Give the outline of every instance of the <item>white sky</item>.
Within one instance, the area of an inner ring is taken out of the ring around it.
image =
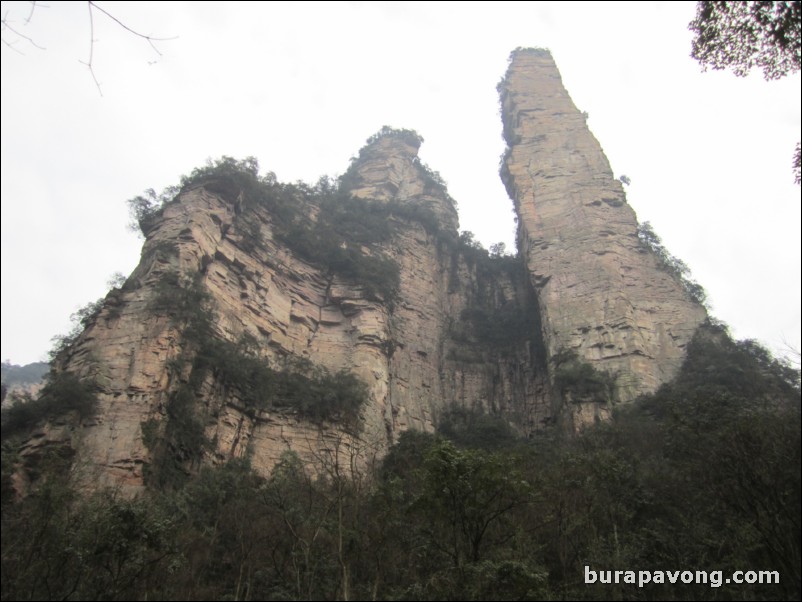
[[[86,2],[50,2],[25,23],[29,2],[1,2],[10,25],[47,49],[40,50],[6,30],[2,37],[23,55],[2,44],[2,358],[20,364],[44,359],[52,336],[70,330],[70,313],[107,292],[107,280],[116,270],[128,274],[138,262],[141,240],[127,230],[127,199],[150,187],[159,190],[211,157],[253,155],[282,181],[316,181],[319,176],[341,174],[369,135],[386,125],[416,129],[425,139],[420,157],[443,176],[460,207],[460,223],[487,246],[501,240],[513,248],[512,206],[496,173],[503,146],[495,85],[505,73],[509,51],[518,46],[542,46],[552,50],[568,91],[600,141],[616,174],[632,178],[627,197],[642,221],[650,220],[670,252],[684,260],[709,294],[715,316],[729,323],[738,338],[758,338],[775,351],[787,344],[800,349],[800,188],[792,183],[791,158],[800,134],[800,76],[765,83],[760,74],[738,79],[729,72],[703,72],[689,54],[695,2],[619,3],[532,2],[411,3],[99,2],[137,32],[178,39],[157,44],[163,56],[97,12],[95,18],[94,68],[103,92],[101,97],[86,67],[90,36]]]

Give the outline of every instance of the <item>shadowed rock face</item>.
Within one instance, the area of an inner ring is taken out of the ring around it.
[[[618,398],[624,401],[654,389],[674,376],[685,355],[684,349],[699,324],[706,318],[705,309],[689,297],[680,283],[661,267],[655,256],[638,242],[636,213],[627,205],[621,182],[616,180],[600,146],[564,88],[556,66],[548,50],[523,50],[514,53],[506,76],[500,86],[504,132],[508,147],[501,174],[519,217],[518,244],[527,264],[531,281],[537,289],[546,346],[551,356],[563,349],[573,350],[597,368],[618,374]]]
[[[39,429],[20,452],[31,459],[45,447],[62,443],[93,482],[138,490],[154,453],[143,443],[143,427],[168,423],[170,399],[192,382],[190,406],[211,446],[185,468],[249,455],[253,466],[266,475],[288,449],[319,470],[335,460],[361,466],[381,456],[404,429],[432,431],[441,415],[456,407],[499,412],[523,436],[558,420],[571,429],[608,414],[607,404],[579,399],[561,399],[549,359],[562,350],[573,350],[596,367],[618,375],[616,397],[623,402],[672,378],[684,356],[684,348],[706,313],[638,242],[634,215],[599,146],[566,92],[550,54],[542,51],[516,52],[501,89],[505,138],[509,146],[502,175],[519,217],[519,259],[491,259],[459,241],[457,212],[441,180],[418,162],[419,136],[405,131],[374,137],[347,171],[342,184],[352,196],[388,206],[389,237],[363,244],[359,253],[394,261],[400,273],[396,299],[368,293],[364,285],[307,260],[281,240],[280,219],[264,204],[249,202],[247,191],[231,181],[207,181],[184,189],[149,226],[140,263],[123,288],[110,291],[101,310],[72,347],[59,358],[58,367],[95,380],[99,389],[100,409],[93,421],[72,428],[67,420]],[[275,369],[291,358],[302,358],[331,371],[348,370],[365,383],[369,394],[356,430],[331,421],[314,421],[288,405],[265,403],[259,411],[212,367],[193,380],[191,359],[197,351],[173,308],[153,302],[169,280],[197,282],[209,296],[214,340],[235,342],[247,335],[260,362]],[[316,200],[302,195],[294,201],[312,224],[322,214]]]

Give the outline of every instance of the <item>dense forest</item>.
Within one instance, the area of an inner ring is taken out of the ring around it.
[[[679,377],[656,392],[618,409],[613,419],[573,437],[547,430],[525,441],[517,437],[501,417],[456,409],[441,419],[438,433],[405,432],[381,464],[353,474],[347,447],[321,452],[319,473],[313,475],[289,452],[268,476],[258,476],[244,459],[201,469],[189,477],[152,481],[144,495],[128,500],[112,490],[79,491],[77,481],[81,468],[55,450],[29,469],[36,481],[27,498],[17,499],[13,485],[18,435],[4,433],[2,460],[2,600],[261,599],[443,599],[447,600],[610,599],[651,600],[800,599],[800,373],[777,361],[754,342],[733,342],[723,327],[707,326],[696,334]],[[585,570],[722,571],[721,583],[585,584]],[[748,585],[725,582],[735,571],[777,571],[780,583]],[[43,398],[54,400],[65,385],[81,398],[80,408],[91,410],[91,392],[71,383],[51,383]]]

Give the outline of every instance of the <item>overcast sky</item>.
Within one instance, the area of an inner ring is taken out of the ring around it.
[[[2,356],[19,365],[45,358],[52,335],[68,332],[74,310],[104,295],[113,272],[130,273],[138,261],[142,241],[129,231],[126,200],[151,187],[160,190],[212,156],[254,157],[283,181],[316,181],[320,175],[342,174],[367,137],[385,125],[415,129],[425,138],[420,157],[443,176],[459,205],[461,228],[473,231],[486,246],[501,240],[513,247],[512,205],[498,177],[498,159],[503,150],[496,88],[515,46],[550,48],[566,87],[607,154],[615,174],[632,178],[627,197],[641,221],[650,221],[670,252],[684,260],[710,295],[714,315],[730,324],[737,338],[758,338],[771,348],[800,347],[800,188],[792,183],[791,158],[800,134],[800,76],[766,83],[758,73],[740,79],[727,72],[703,72],[689,55],[694,2],[621,3],[527,2],[416,3],[98,2],[129,27],[146,34],[177,39],[156,43],[161,55],[100,13],[94,13],[94,70],[103,92],[101,96],[86,66],[91,40],[87,2],[51,2],[35,9],[29,23],[30,2],[1,2],[9,24],[45,50],[5,29],[2,48]]]

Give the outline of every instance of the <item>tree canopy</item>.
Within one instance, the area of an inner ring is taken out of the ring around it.
[[[689,29],[695,33],[691,56],[699,61],[704,68],[711,67],[717,71],[731,67],[737,76],[747,76],[754,67],[761,68],[766,80],[774,80],[799,71],[802,60],[802,1],[768,1],[728,2],[720,1],[698,1],[696,18],[689,24]],[[800,145],[798,142],[792,162],[796,184],[800,184]]]
[[[692,56],[704,66],[719,70],[731,67],[736,75],[745,76],[755,67],[762,69],[766,80],[777,79],[800,70],[802,31],[800,24],[800,1],[760,1],[744,2],[702,1],[698,3],[696,18],[688,26],[696,35],[693,43]]]

